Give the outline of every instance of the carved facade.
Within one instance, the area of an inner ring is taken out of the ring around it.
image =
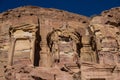
[[[0,40],[0,44],[3,46],[0,46],[0,50],[2,53],[4,58],[4,55],[6,51],[7,56],[9,56],[4,59],[8,59],[8,67],[6,67],[5,75],[7,80],[24,80],[22,79],[31,80],[119,80],[120,70],[120,27],[119,23],[120,18],[116,19],[116,16],[114,19],[114,14],[112,19],[117,20],[119,21],[117,22],[116,20],[117,27],[114,25],[109,24],[109,21],[110,22],[107,17],[109,17],[106,13],[104,13],[100,16],[93,17],[91,20],[89,18],[82,16],[66,12],[53,9],[45,9],[36,7],[32,7],[28,6],[26,7],[18,8],[14,10],[9,11],[5,13],[1,13],[0,24],[0,29],[1,33]],[[114,11],[120,10],[120,8],[116,9],[111,9]],[[106,21],[102,22],[105,18]],[[34,11],[38,11],[35,14]],[[21,69],[24,68],[23,72]],[[7,41],[5,42],[3,44],[3,41]],[[15,13],[16,15],[13,14]],[[6,39],[8,40],[3,40]],[[18,69],[16,68],[19,67]]]

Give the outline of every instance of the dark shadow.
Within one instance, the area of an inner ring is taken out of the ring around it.
[[[39,51],[40,53],[41,48],[40,47],[41,36],[40,35],[40,27],[39,18],[38,21],[38,26],[39,24],[38,29],[36,32],[36,37],[35,44],[35,48],[34,61],[34,66],[39,66],[40,56]]]
[[[43,79],[39,77],[33,76],[31,77],[35,80],[45,80],[47,79]]]
[[[79,43],[76,44],[77,47],[76,52],[77,52],[79,57],[80,57],[81,50],[79,50],[83,47],[82,42],[82,36],[78,33],[76,31],[77,36],[79,39]]]
[[[107,80],[104,78],[92,78],[94,79],[89,79],[92,80]]]

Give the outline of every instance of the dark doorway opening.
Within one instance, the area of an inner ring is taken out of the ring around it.
[[[104,78],[92,78],[94,79],[89,79],[92,80],[107,80]]]

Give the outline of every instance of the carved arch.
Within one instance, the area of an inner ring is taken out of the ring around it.
[[[80,48],[82,47],[81,44],[81,36],[78,32],[71,28],[67,28],[66,30],[66,28],[64,29],[58,28],[60,29],[53,29],[53,31],[49,33],[48,32],[47,39],[47,44],[50,50],[50,53],[53,53],[51,55],[53,62],[52,60],[53,64],[57,62],[58,63],[59,63],[61,59],[60,56],[61,55],[62,55],[60,51],[59,44],[61,44],[62,41],[67,43],[68,45],[71,41],[73,45],[74,46],[71,46],[73,50],[74,54],[73,52],[73,55],[76,55],[76,60],[75,61],[78,61],[80,57]],[[69,55],[71,55],[70,53]],[[72,61],[74,62],[74,60]]]
[[[50,49],[51,52],[51,48],[52,46],[54,41],[58,41],[63,38],[68,38],[74,41],[75,43],[80,45],[81,43],[81,35],[77,32],[75,30],[71,31],[67,30],[56,29],[52,31],[53,32],[48,33],[47,38],[47,44]]]

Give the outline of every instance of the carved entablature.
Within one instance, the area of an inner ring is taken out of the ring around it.
[[[10,27],[9,30],[10,36],[14,38],[25,38],[29,37],[30,38],[31,36],[31,39],[33,35],[34,37],[37,30],[37,25],[26,24],[24,25],[14,27]]]

